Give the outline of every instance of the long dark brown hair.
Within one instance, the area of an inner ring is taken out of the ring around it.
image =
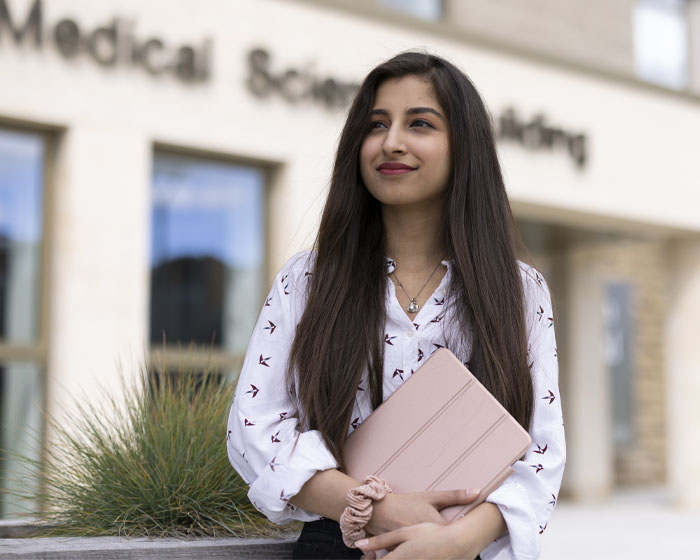
[[[377,89],[387,79],[413,75],[429,80],[449,123],[452,176],[445,194],[443,241],[447,256],[453,261],[452,287],[460,332],[454,333],[460,346],[470,347],[469,368],[525,429],[529,429],[533,405],[532,382],[527,362],[527,346],[522,283],[516,253],[518,239],[497,156],[491,119],[478,93],[467,76],[445,59],[424,53],[408,52],[398,55],[372,70],[363,82],[350,109],[340,140],[327,199],[315,245],[315,255],[306,308],[297,329],[290,355],[287,382],[298,398],[303,429],[318,429],[342,468],[343,449],[358,388],[366,371],[373,409],[382,402],[385,310],[385,240],[380,203],[365,188],[359,169],[360,148],[369,129],[370,115]]]

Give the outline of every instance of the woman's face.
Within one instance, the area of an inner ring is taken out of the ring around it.
[[[412,206],[439,203],[448,183],[451,171],[450,159],[449,130],[444,111],[434,96],[431,83],[420,77],[410,75],[405,77],[388,79],[378,87],[368,126],[368,132],[361,147],[360,156],[361,176],[369,192],[384,205],[397,206]]]

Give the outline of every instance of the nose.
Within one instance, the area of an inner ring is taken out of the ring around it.
[[[406,152],[406,147],[404,141],[404,137],[403,132],[399,126],[392,125],[389,129],[384,137],[384,141],[382,147],[385,154],[401,154]]]

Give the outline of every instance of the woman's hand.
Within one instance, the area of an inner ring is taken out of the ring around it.
[[[358,541],[356,545],[364,552],[363,559],[368,560],[374,560],[376,556],[375,551],[386,549],[393,550],[383,559],[390,560],[428,558],[432,560],[473,560],[480,552],[477,543],[465,540],[463,535],[458,534],[454,525],[448,525],[432,523],[421,523],[416,525],[405,527],[383,534]]]
[[[478,490],[454,490],[450,491],[435,491],[395,494],[388,494],[381,500],[374,503],[372,516],[365,529],[370,535],[379,535],[393,530],[426,522],[438,525],[447,525],[446,520],[440,515],[439,510],[454,505],[466,505],[474,501],[478,495]]]

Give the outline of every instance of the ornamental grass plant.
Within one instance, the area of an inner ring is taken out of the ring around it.
[[[280,534],[282,530],[269,522],[248,502],[246,485],[230,465],[225,451],[226,421],[235,386],[215,372],[181,371],[169,373],[144,371],[133,383],[122,382],[122,395],[101,399],[101,405],[86,404],[76,405],[76,412],[62,425],[50,419],[50,429],[55,436],[48,450],[33,492],[42,510],[31,514],[48,526],[50,535],[71,536],[112,535],[162,537],[256,537]]]

